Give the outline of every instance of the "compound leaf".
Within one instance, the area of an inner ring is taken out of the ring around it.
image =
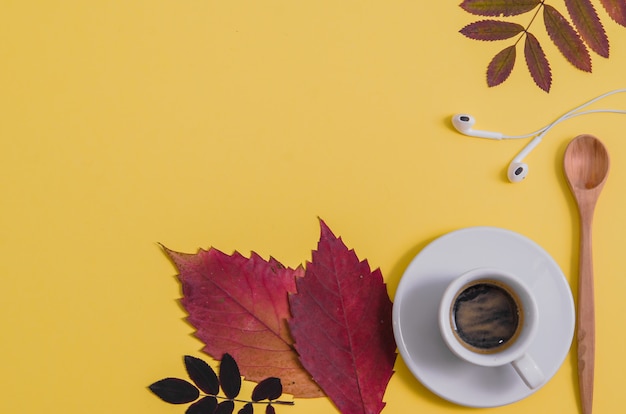
[[[552,79],[550,66],[544,52],[535,36],[530,33],[527,33],[524,50],[524,53],[527,66],[534,81],[540,88],[546,92],[549,92]]]
[[[175,378],[165,378],[150,385],[149,388],[152,392],[164,401],[173,404],[185,404],[196,400],[199,396],[199,390],[192,384],[183,379]]]
[[[604,8],[610,17],[617,23],[623,26],[626,26],[626,2],[623,0],[600,0]]]
[[[189,376],[199,389],[210,395],[217,395],[219,391],[219,380],[214,370],[203,360],[187,355],[184,359],[185,366]]]
[[[544,4],[544,22],[548,35],[566,59],[578,69],[588,72],[592,70],[591,58],[586,46],[576,31],[560,12],[550,5]]]
[[[566,6],[571,18],[581,37],[594,52],[603,57],[609,58],[609,42],[604,28],[593,5],[590,0],[565,0]]]
[[[182,286],[183,297],[180,302],[188,313],[187,321],[196,329],[195,335],[205,344],[203,351],[218,361],[226,353],[230,353],[237,361],[241,374],[251,381],[257,382],[269,376],[290,379],[284,383],[285,392],[298,397],[311,398],[325,395],[300,364],[286,320],[290,317],[288,294],[297,292],[295,280],[304,274],[303,268],[289,269],[271,257],[267,262],[254,252],[249,259],[236,252],[229,256],[216,249],[201,250],[196,254],[184,254],[163,248],[177,268]]]
[[[541,0],[464,0],[459,6],[471,14],[486,16],[513,16],[522,14],[531,11],[541,3]]]
[[[487,41],[502,40],[514,37],[524,31],[524,27],[520,24],[496,20],[482,20],[470,24],[461,29],[460,33],[471,39]]]
[[[236,362],[230,354],[224,354],[221,360],[219,371],[219,378],[222,389],[227,398],[232,399],[236,398],[240,392],[242,383],[240,371]]]
[[[371,271],[367,261],[360,261],[353,250],[349,250],[340,238],[336,237],[321,219],[321,235],[317,250],[313,252],[312,259],[306,266],[305,276],[297,280],[298,293],[290,295],[292,318],[289,323],[301,361],[342,414],[378,414],[386,404],[382,400],[387,385],[393,373],[393,367],[396,357],[391,315],[392,307],[380,270]]]
[[[489,87],[497,86],[506,80],[512,72],[516,58],[516,51],[515,44],[511,46],[507,47],[494,56],[488,66],[487,73],[487,83]]]

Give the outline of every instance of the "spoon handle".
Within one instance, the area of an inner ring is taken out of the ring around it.
[[[578,359],[578,378],[583,414],[592,414],[594,378],[595,342],[595,318],[594,295],[591,226],[591,215],[586,215],[581,217],[578,298],[578,328],[577,337]]]

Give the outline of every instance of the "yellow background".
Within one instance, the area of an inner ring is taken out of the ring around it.
[[[626,31],[599,10],[612,44],[610,60],[593,55],[593,75],[572,68],[549,41],[539,19],[533,27],[551,62],[554,79],[549,95],[533,85],[518,48],[518,62],[508,82],[488,89],[484,77],[487,62],[510,41],[486,43],[469,40],[457,31],[477,18],[458,8],[458,1],[152,0],[141,1],[1,0],[0,5],[0,272],[2,279],[0,413],[183,413],[185,408],[164,404],[145,388],[165,376],[184,376],[182,355],[204,356],[176,300],[181,296],[174,269],[157,244],[188,253],[207,246],[275,257],[290,267],[307,261],[319,238],[318,216],[385,277],[392,298],[408,261],[429,241],[451,230],[478,225],[498,226],[519,232],[540,244],[559,263],[576,293],[578,223],[575,208],[562,174],[562,155],[568,140],[581,133],[593,133],[604,141],[612,157],[610,176],[597,209],[594,230],[597,312],[596,413],[614,413],[626,405],[623,389],[626,267],[624,260],[626,158],[625,118],[617,114],[576,118],[555,128],[526,160],[532,170],[524,183],[506,183],[504,169],[526,141],[499,142],[465,137],[450,129],[449,118],[455,112],[471,112],[478,120],[476,128],[519,134],[535,130],[577,104],[612,89],[625,87]],[[476,411],[448,403],[425,390],[399,358],[385,397],[385,413]],[[483,412],[578,412],[575,360],[571,352],[559,372],[546,386],[524,401]],[[295,407],[278,407],[280,414],[336,412],[327,399],[297,400]],[[598,106],[626,108],[626,96],[614,96]]]

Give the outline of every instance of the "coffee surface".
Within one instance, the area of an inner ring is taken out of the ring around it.
[[[510,343],[514,341],[520,327],[521,312],[516,300],[511,293],[502,287],[490,282],[478,282],[462,290],[456,298],[453,305],[453,322],[456,334],[467,347],[478,352],[489,353],[496,352],[504,348]]]

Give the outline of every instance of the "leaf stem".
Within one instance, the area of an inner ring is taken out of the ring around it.
[[[236,398],[232,399],[219,395],[205,394],[201,394],[202,397],[206,397],[209,396],[214,397],[218,399],[225,400],[229,400],[235,402],[246,403],[271,405],[269,404],[284,405],[292,405],[290,406],[296,405],[294,401],[273,400],[269,401],[249,401]]]
[[[544,6],[546,0],[542,0],[538,6],[535,12],[530,21],[527,25],[523,32],[518,38],[515,43],[516,46],[522,38],[524,36],[528,33],[529,33],[529,29],[530,27],[533,23],[542,7]]]

